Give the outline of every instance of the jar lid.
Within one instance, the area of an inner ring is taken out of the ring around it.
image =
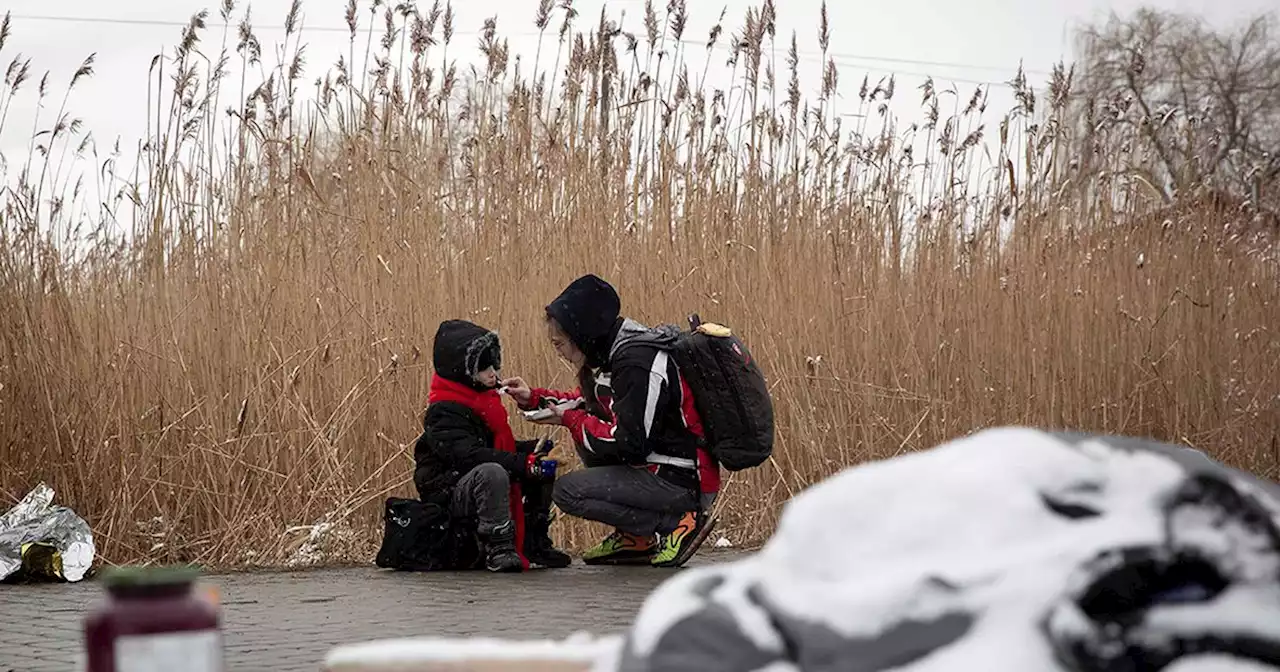
[[[201,573],[198,567],[191,565],[172,565],[168,566],[124,566],[111,568],[103,573],[103,580],[107,587],[155,587],[188,585],[196,581]]]

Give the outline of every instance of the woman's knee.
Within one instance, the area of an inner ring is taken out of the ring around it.
[[[563,511],[571,514],[580,509],[580,504],[583,500],[582,492],[579,486],[585,470],[568,473],[557,476],[553,486],[552,497],[553,502]]]

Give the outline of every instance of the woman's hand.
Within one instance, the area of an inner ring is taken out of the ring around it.
[[[528,384],[520,377],[514,377],[500,381],[500,385],[505,388],[507,394],[513,398],[519,405],[523,406],[529,404],[533,395],[532,391]]]
[[[564,426],[564,409],[554,405],[545,409],[551,413],[549,417],[537,420],[531,420],[534,424],[545,425]]]

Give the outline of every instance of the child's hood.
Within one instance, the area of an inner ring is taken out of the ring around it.
[[[465,320],[446,320],[439,325],[433,344],[433,362],[437,375],[452,381],[472,385],[472,376],[492,365],[497,370],[501,365],[501,349],[497,333]]]

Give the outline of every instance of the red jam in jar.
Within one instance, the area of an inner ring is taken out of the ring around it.
[[[86,672],[159,672],[163,670],[190,672],[224,672],[218,606],[193,591],[199,570],[186,567],[142,568],[129,567],[112,570],[103,576],[109,598],[85,619]]]

